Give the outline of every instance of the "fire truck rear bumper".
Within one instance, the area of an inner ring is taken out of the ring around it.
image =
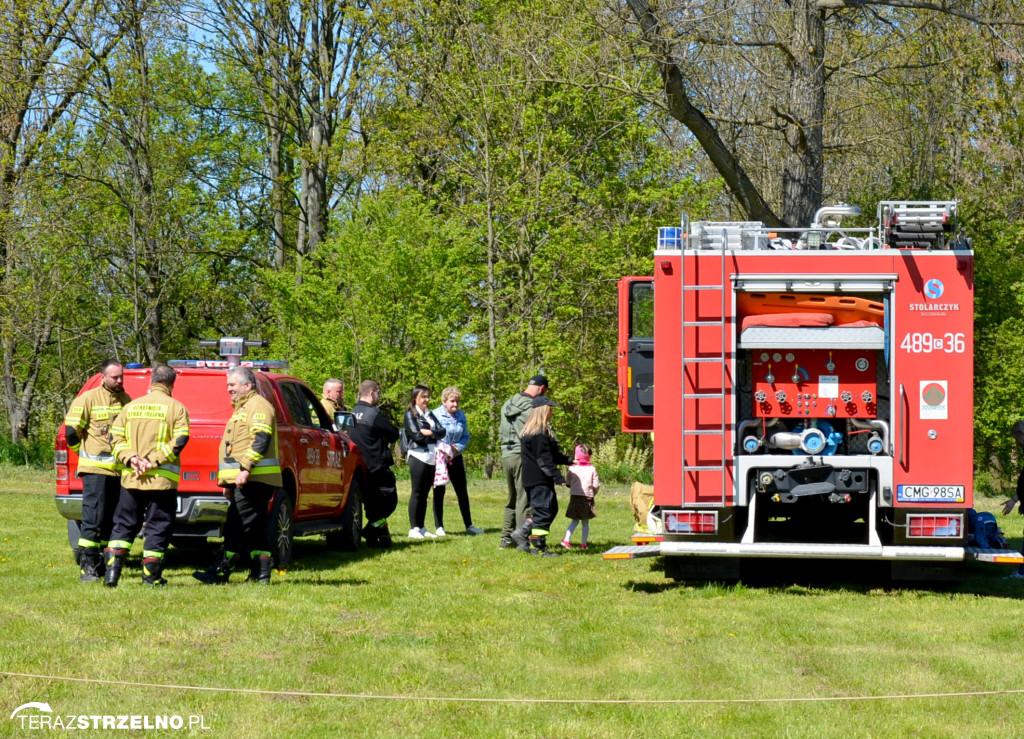
[[[229,503],[222,495],[187,495],[178,497],[178,501],[176,517],[176,526],[194,524],[210,524],[218,527],[225,521]],[[82,496],[79,494],[55,495],[56,508],[63,518],[80,521],[82,508]]]
[[[603,559],[628,559],[657,556],[760,557],[918,561],[971,561],[990,564],[1024,565],[1024,555],[1018,552],[1002,549],[985,549],[974,547],[881,546],[824,544],[787,544],[765,543],[753,544],[706,542],[662,542],[638,546],[616,546],[604,553]]]
[[[630,547],[616,547],[604,555],[607,559],[646,556],[769,557],[780,558],[887,560],[930,561],[963,561],[965,557],[965,547],[915,546],[882,546],[837,544],[775,543],[677,542],[663,541],[659,544]]]
[[[714,542],[662,542],[660,548],[663,555],[703,556],[774,557],[828,559],[893,560],[926,561],[963,561],[965,553],[964,547],[920,546],[887,546],[852,544],[806,543],[746,543]]]

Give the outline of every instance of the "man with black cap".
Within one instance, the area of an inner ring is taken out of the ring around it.
[[[520,433],[531,409],[534,398],[545,395],[548,388],[548,379],[543,375],[539,374],[531,377],[525,390],[511,397],[502,407],[499,431],[499,442],[501,446],[502,467],[508,491],[508,497],[504,512],[502,534],[499,546],[503,548],[512,548],[516,545],[511,536],[512,532],[521,526],[530,514],[529,502],[522,480],[522,466]]]

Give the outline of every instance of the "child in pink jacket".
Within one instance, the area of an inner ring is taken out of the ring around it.
[[[590,464],[591,448],[584,443],[575,447],[575,463],[568,468],[567,480],[570,486],[570,499],[565,516],[571,520],[561,544],[564,548],[571,549],[570,539],[578,524],[582,521],[581,548],[586,550],[589,531],[589,521],[596,517],[594,497],[601,484],[596,469]]]

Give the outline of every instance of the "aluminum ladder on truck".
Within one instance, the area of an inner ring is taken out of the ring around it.
[[[726,303],[726,250],[739,247],[739,230],[723,223],[720,228],[716,225],[695,229],[686,245],[692,250],[693,268],[688,274],[685,253],[682,261],[682,352],[682,444],[681,489],[685,506],[725,507],[729,490],[727,456],[729,396],[726,386],[728,353]],[[692,476],[695,495],[700,495],[701,478],[716,472],[720,477],[720,495],[718,500],[686,501],[687,478]],[[717,364],[719,369],[717,392],[702,392],[700,366]],[[700,456],[700,437],[716,437],[721,441],[716,464],[710,464]],[[701,252],[717,251],[716,281],[701,280],[702,261],[712,261],[707,257],[701,258]],[[704,428],[700,420],[703,411],[709,411],[709,405],[721,414],[718,428]],[[704,312],[705,306],[700,299],[700,294],[705,291],[718,293],[717,310],[714,315]],[[718,356],[706,356],[700,349],[702,339],[718,340],[719,352]],[[687,328],[692,328],[693,346],[686,344]],[[687,439],[694,439],[692,456],[687,454]],[[687,416],[687,401],[692,401],[692,419]]]
[[[726,249],[739,247],[740,227],[748,224],[726,224],[724,228],[698,226],[698,233],[691,233],[688,219],[684,214],[681,224],[681,232],[687,235],[681,261],[681,298],[682,314],[680,324],[682,406],[681,463],[681,501],[688,507],[725,507],[730,487],[728,483],[727,444],[729,440],[729,426],[730,394],[726,391],[727,365],[731,347],[726,312]],[[629,559],[659,556],[661,535],[633,535],[633,545],[614,546],[603,554],[604,559]],[[687,475],[694,475],[694,488],[698,486],[702,473],[715,473],[720,475],[720,495],[718,501],[685,502]],[[698,278],[699,252],[717,250],[717,284],[700,284]],[[717,437],[720,441],[716,464],[701,464],[698,455],[700,437]],[[719,368],[717,392],[700,392],[699,367],[717,363]],[[697,428],[701,410],[705,405],[717,403],[721,421],[717,428]],[[709,335],[719,340],[718,356],[699,356],[699,338]],[[715,314],[701,313],[701,292],[718,292],[718,302]],[[695,267],[691,276],[686,269],[686,251],[691,249]],[[692,429],[686,412],[687,401],[694,401],[695,407]],[[687,439],[695,439],[693,455],[689,458],[686,453]],[[690,347],[686,341],[686,331],[691,328],[695,340]],[[687,374],[692,378],[690,385],[691,392],[687,392]],[[692,306],[688,306],[687,296],[691,296]]]

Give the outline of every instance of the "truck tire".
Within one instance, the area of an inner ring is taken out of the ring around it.
[[[293,514],[293,504],[291,498],[284,489],[279,489],[276,495],[268,527],[271,551],[274,567],[278,569],[286,569],[292,561],[294,539]]]
[[[362,521],[363,517],[362,512],[361,489],[357,480],[353,478],[346,507],[341,519],[342,529],[326,533],[326,541],[329,548],[339,551],[350,552],[357,551],[360,547],[361,543]]]
[[[80,522],[73,519],[67,519],[67,525],[68,541],[72,551],[73,559],[77,565],[79,562],[79,552],[78,543],[80,536]]]

